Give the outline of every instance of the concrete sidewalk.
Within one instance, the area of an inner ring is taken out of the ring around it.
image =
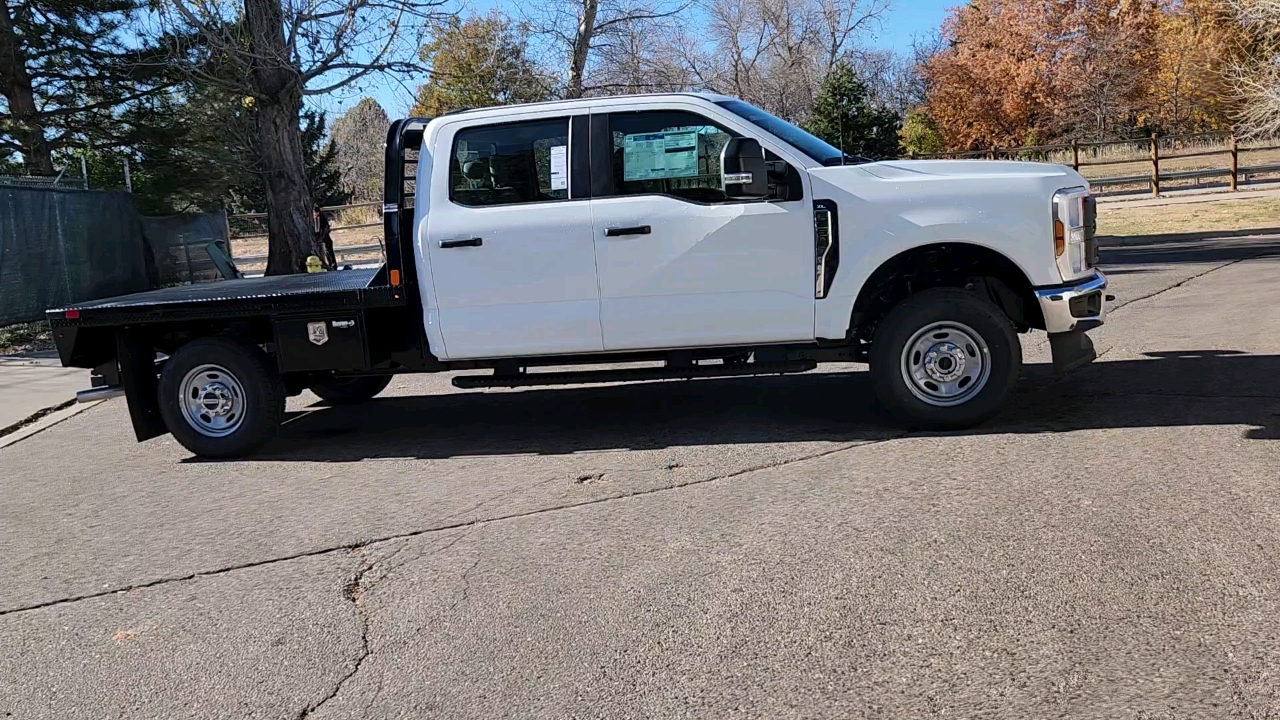
[[[90,387],[90,370],[62,367],[55,351],[47,351],[9,356],[0,356],[0,434],[45,409],[56,407],[74,399],[76,391]]]

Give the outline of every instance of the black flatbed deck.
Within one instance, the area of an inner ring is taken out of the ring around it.
[[[405,301],[396,298],[391,287],[378,280],[382,269],[378,268],[240,279],[173,287],[75,304],[48,311],[47,315],[52,325],[100,326],[133,323],[162,322],[217,317],[274,314],[303,311],[356,309],[397,306]]]

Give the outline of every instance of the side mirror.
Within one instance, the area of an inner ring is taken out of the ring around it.
[[[721,154],[722,185],[727,196],[731,198],[767,198],[769,194],[768,173],[763,149],[757,140],[749,138],[731,138],[724,147]]]

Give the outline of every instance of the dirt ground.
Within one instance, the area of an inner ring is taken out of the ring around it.
[[[1198,232],[1207,232],[1274,229],[1280,227],[1280,195],[1269,194],[1261,196],[1230,195],[1210,202],[1191,202],[1172,204],[1128,206],[1119,204],[1098,204],[1098,234],[1105,236],[1123,236],[1156,235],[1181,232],[1192,227]]]

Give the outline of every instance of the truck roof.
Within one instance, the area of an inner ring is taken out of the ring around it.
[[[729,96],[706,92],[669,92],[667,93],[646,93],[588,97],[573,99],[556,100],[458,110],[447,113],[442,117],[466,114],[502,114],[530,108],[563,107],[567,109],[590,108],[620,104],[639,98],[647,99],[682,98],[692,97],[714,102],[736,99]]]

